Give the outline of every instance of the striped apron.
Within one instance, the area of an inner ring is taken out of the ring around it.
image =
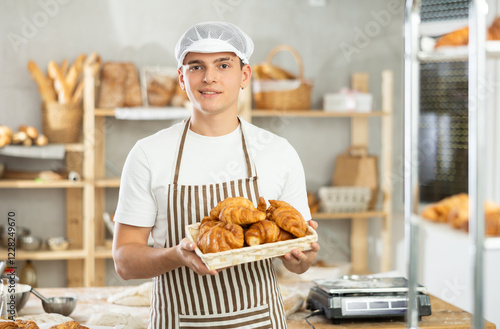
[[[272,258],[231,267],[214,276],[200,276],[187,267],[181,267],[154,278],[149,328],[169,328],[173,329],[206,328],[216,327],[220,329],[237,328],[287,328],[283,303],[272,261]],[[248,178],[210,185],[179,185],[178,181],[182,155],[190,120],[188,118],[185,123],[178,150],[175,171],[172,184],[167,185],[167,222],[168,226],[165,247],[175,247],[185,236],[185,226],[201,221],[217,203],[228,197],[244,196],[257,205],[259,194],[255,165],[250,159],[245,140],[244,127],[240,120],[243,149],[246,161]]]

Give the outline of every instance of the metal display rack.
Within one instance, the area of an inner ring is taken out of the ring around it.
[[[419,94],[419,66],[422,61],[433,60],[468,59],[468,90],[469,94],[468,103],[468,160],[469,226],[471,241],[471,259],[474,284],[473,291],[473,328],[484,328],[483,313],[483,258],[485,226],[484,221],[479,219],[484,218],[484,190],[485,120],[485,99],[480,94],[480,87],[479,82],[484,80],[486,73],[486,53],[496,55],[496,45],[486,47],[486,23],[487,4],[485,0],[472,0],[468,1],[469,45],[463,53],[452,55],[422,53],[419,48],[419,25],[421,21],[421,0],[407,0],[405,15],[405,49],[404,118],[404,154],[405,164],[404,195],[405,231],[407,254],[408,277],[409,283],[407,328],[418,328],[418,313],[416,300],[417,288],[418,232],[417,216],[413,213],[417,202],[418,179],[418,157],[415,152],[418,148],[418,125],[420,113]]]

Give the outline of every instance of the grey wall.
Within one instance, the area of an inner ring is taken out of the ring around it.
[[[402,208],[401,187],[402,124],[403,0],[358,0],[354,1],[326,0],[326,7],[314,7],[306,0],[245,1],[241,0],[193,0],[189,1],[155,0],[146,1],[118,0],[99,1],[95,0],[1,0],[0,6],[0,123],[16,129],[19,124],[29,124],[41,128],[40,101],[37,89],[26,68],[27,61],[32,59],[44,67],[49,60],[74,60],[77,55],[97,51],[105,61],[134,61],[138,66],[151,65],[175,65],[173,49],[178,38],[186,28],[198,22],[208,20],[224,20],[237,24],[253,38],[256,48],[251,63],[263,62],[270,50],[280,44],[290,45],[299,51],[303,59],[305,76],[314,81],[313,108],[321,108],[323,94],[349,85],[351,72],[368,72],[370,76],[370,88],[375,97],[375,108],[379,109],[381,103],[379,82],[382,70],[393,69],[395,78],[394,157],[394,200],[397,213]],[[350,133],[349,119],[300,119],[289,121],[280,129],[272,128],[275,132],[289,139],[301,156],[306,172],[308,187],[311,191],[330,183],[335,157],[348,146]],[[28,226],[44,237],[64,233],[64,192],[55,190],[0,190],[0,217],[5,219],[8,209],[16,209],[20,225]],[[167,126],[170,122],[126,122],[108,119],[108,159],[113,166],[120,169],[129,150],[136,140]],[[346,262],[347,256],[339,250],[338,244],[349,244],[349,221],[320,222],[322,229],[320,258],[330,262]],[[35,262],[35,266],[46,275],[40,278],[40,286],[64,286],[64,262],[56,262]],[[50,169],[60,166],[58,162],[25,160],[0,157],[0,161],[18,169]],[[376,218],[371,225],[370,246],[370,263],[373,271],[378,270],[378,255],[380,251],[379,222]],[[370,123],[370,153],[380,153],[380,137],[379,118]],[[287,53],[275,56],[275,63],[297,73],[293,57]],[[403,232],[402,220],[395,218],[393,227],[394,245],[401,243]],[[113,211],[116,203],[116,191],[108,191],[108,211]],[[109,284],[120,283],[109,264]],[[263,127],[271,127],[268,119],[255,119],[255,123]]]

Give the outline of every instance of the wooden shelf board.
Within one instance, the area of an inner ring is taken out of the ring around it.
[[[65,148],[66,152],[82,152],[84,151],[84,147],[83,143],[74,143],[70,144],[65,144]]]
[[[365,211],[367,212],[347,213],[316,213],[312,214],[312,219],[315,220],[332,220],[339,219],[360,218],[371,218],[373,217],[382,218],[386,217],[386,213],[382,211]]]
[[[95,252],[95,257],[101,259],[108,259],[112,258],[112,250],[109,248],[102,246],[98,246],[100,247],[96,247]]]
[[[387,115],[387,113],[380,111],[374,111],[365,113],[351,112],[329,112],[322,110],[259,110],[255,109],[251,111],[252,117],[280,117],[284,116],[291,117],[309,117],[311,118],[318,117],[322,118],[327,117],[335,117],[339,118],[343,117],[347,118],[358,117],[381,117]]]
[[[78,259],[84,259],[87,255],[85,251],[80,249],[76,250],[52,251],[48,250],[36,251],[27,251],[16,248],[15,257],[16,260],[55,260]],[[2,248],[0,251],[0,257],[7,260],[8,256],[7,250]]]
[[[94,111],[95,116],[115,116],[115,109],[113,108],[95,108]]]
[[[98,179],[95,181],[95,187],[103,188],[108,187],[113,187],[118,188],[120,185],[120,178],[118,177],[114,178],[110,178]]]
[[[4,179],[0,181],[0,188],[27,188],[25,189],[32,188],[83,188],[84,184],[84,181],[71,181],[67,180],[53,181],[47,181],[25,180],[16,180]]]

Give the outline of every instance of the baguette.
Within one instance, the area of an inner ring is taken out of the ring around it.
[[[83,96],[84,84],[84,79],[81,79],[78,84],[76,88],[72,98],[72,102],[76,104],[82,101]],[[85,67],[89,66],[92,67],[92,72],[94,77],[97,76],[101,66],[101,64],[100,60],[89,64],[87,64],[87,66],[84,65],[84,69]]]
[[[30,60],[28,63],[28,69],[36,83],[38,87],[41,97],[44,102],[53,102],[57,100],[57,97],[55,92],[50,81],[44,74],[38,66],[34,61]]]
[[[55,61],[50,61],[48,65],[48,71],[49,75],[54,81],[54,86],[56,91],[58,95],[58,102],[62,104],[66,104],[71,101],[71,97],[70,92],[62,73],[60,68]]]
[[[69,91],[72,96],[78,81],[82,73],[83,69],[83,64],[86,56],[83,54],[79,56],[78,56],[74,63],[73,64],[69,69],[66,75],[65,76],[65,80]]]
[[[66,75],[68,72],[69,67],[69,63],[67,59],[64,59],[61,63],[60,69],[63,76],[67,76]]]

